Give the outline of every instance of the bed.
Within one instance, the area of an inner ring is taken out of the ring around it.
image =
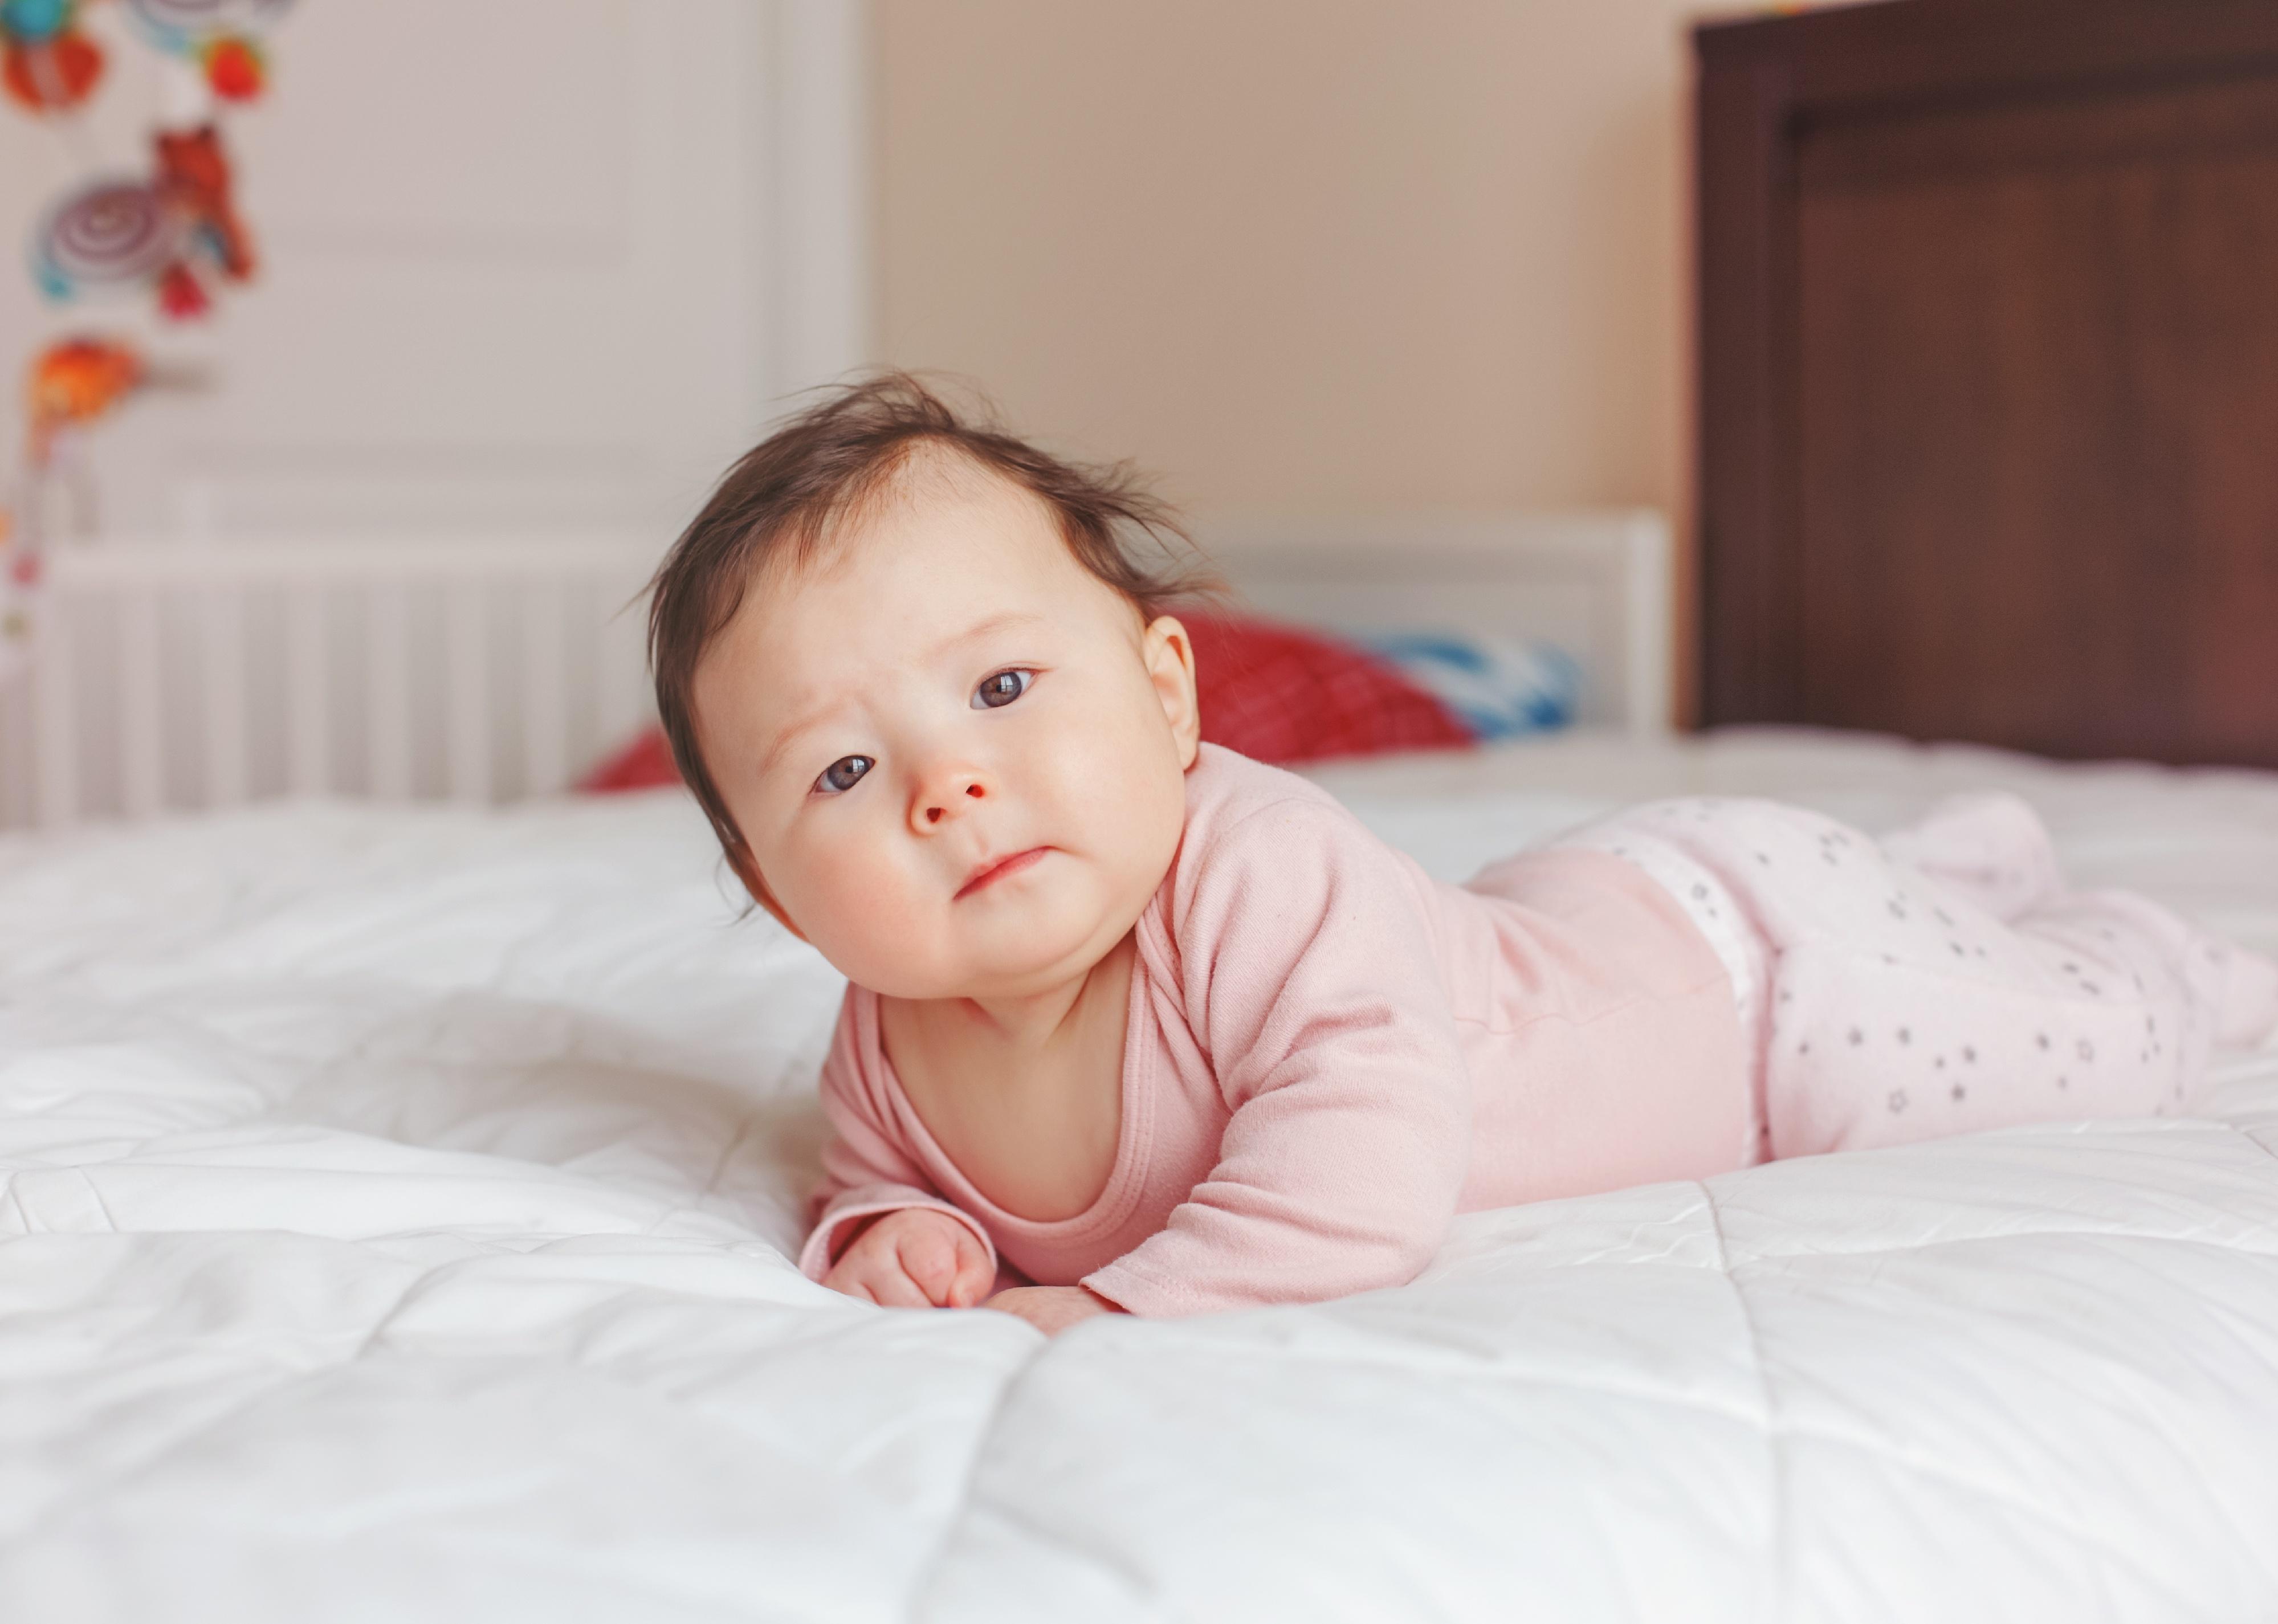
[[[256,720],[240,730],[248,804],[140,806],[0,841],[0,1614],[37,1620],[398,1618],[726,1620],[1762,1618],[2257,1618],[2278,1601],[2278,1051],[2228,1058],[2191,1117],[2020,1130],[1468,1216],[1413,1285],[1332,1303],[1169,1322],[1095,1321],[1050,1344],[1006,1315],[881,1311],[822,1290],[791,1268],[822,1128],[812,1085],[840,986],[829,967],[741,900],[684,794],[497,798],[563,744],[532,745],[508,682],[382,757],[407,774],[373,795],[315,774],[372,767],[320,726],[341,691],[325,680],[319,705],[294,685],[268,769],[329,792],[262,799]],[[1620,803],[1680,792],[1773,793],[1882,829],[1953,789],[2008,786],[2040,807],[2083,881],[2134,885],[2251,946],[2278,952],[2278,774],[2059,764],[1989,750],[1796,729],[1672,736],[1650,698],[1669,550],[1656,521],[1607,515],[1409,526],[1299,549],[1279,525],[1223,528],[1215,541],[1257,600],[1333,625],[1455,616],[1515,627],[1555,603],[1595,673],[1587,726],[1525,743],[1313,768],[1380,832],[1447,878]],[[490,668],[584,636],[535,637],[567,590],[493,644],[461,597],[427,606]],[[114,786],[200,793],[134,751],[164,702],[128,690]],[[273,553],[287,633],[313,565]],[[117,553],[125,601],[163,589]],[[588,650],[588,700],[617,657]]]
[[[298,801],[0,844],[0,1615],[27,1620],[400,1618],[736,1620],[2258,1618],[2278,1600],[2278,1053],[2232,1057],[2192,1117],[2038,1127],[1466,1217],[1417,1284],[1342,1302],[1164,1323],[1097,1321],[1050,1344],[1004,1315],[879,1311],[811,1285],[789,1265],[821,1128],[811,1087],[838,985],[826,965],[737,900],[692,805],[668,792],[486,808]],[[1374,827],[1447,876],[1619,801],[1675,791],[1771,791],[1878,828],[1962,785],[2012,786],[2042,808],[2084,880],[2133,884],[2266,950],[2278,950],[2278,778],[2047,764],[1985,751],[1772,730],[1656,742],[1599,732],[1321,772]]]

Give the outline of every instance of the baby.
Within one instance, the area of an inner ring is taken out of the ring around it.
[[[849,978],[821,1086],[832,1135],[802,1269],[830,1287],[885,1306],[995,1307],[1051,1332],[1103,1311],[1163,1316],[1332,1297],[1412,1279],[1463,1211],[1724,1172],[1768,1158],[1883,1145],[2030,1120],[2178,1109],[2217,1041],[2251,1041],[2278,1019],[2278,968],[2209,939],[2140,896],[2066,892],[2043,829],[2018,800],[1975,797],[1882,843],[1808,812],[1762,801],[1679,801],[1633,810],[1491,866],[1461,888],[1434,881],[1308,782],[1200,742],[1192,653],[1173,606],[1197,584],[1163,544],[1166,515],[1121,472],[1079,469],[961,416],[905,376],[859,385],[792,420],[735,465],[658,573],[649,627],[661,713],[678,764],[750,896]]]

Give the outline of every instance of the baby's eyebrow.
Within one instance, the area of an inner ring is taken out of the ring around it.
[[[759,772],[763,775],[774,770],[793,740],[813,725],[832,707],[826,702],[807,708],[786,725],[775,730],[761,759]]]
[[[1036,612],[1009,611],[988,617],[940,641],[929,652],[930,656],[936,656],[965,644],[1018,625],[1045,623],[1047,617]]]

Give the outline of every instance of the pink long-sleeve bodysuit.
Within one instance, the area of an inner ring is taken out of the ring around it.
[[[1913,1139],[2031,1118],[2165,1109],[2194,1079],[2225,1008],[2242,1033],[2278,1005],[2265,964],[2227,952],[2139,897],[2063,896],[2045,835],[2020,802],[1994,797],[1924,828],[1901,863],[1864,836],[1800,810],[1762,802],[1678,802],[1639,809],[1489,867],[1462,888],[1433,881],[1308,782],[1206,744],[1189,776],[1185,833],[1172,869],[1138,924],[1123,1054],[1119,1143],[1107,1184],[1089,1210],[1059,1222],[1028,1221],[990,1204],[935,1145],[883,1053],[875,995],[850,986],[822,1082],[832,1137],[802,1269],[822,1279],[853,1220],[913,1204],[945,1208],[1031,1282],[1084,1285],[1137,1315],[1166,1315],[1334,1296],[1407,1281],[1430,1259],[1454,1213],[1725,1171],[1762,1158]]]

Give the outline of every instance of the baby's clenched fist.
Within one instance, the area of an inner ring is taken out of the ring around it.
[[[830,1268],[822,1283],[832,1289],[884,1306],[964,1308],[980,1302],[994,1281],[987,1250],[966,1224],[935,1209],[906,1207],[883,1215],[863,1230]]]

